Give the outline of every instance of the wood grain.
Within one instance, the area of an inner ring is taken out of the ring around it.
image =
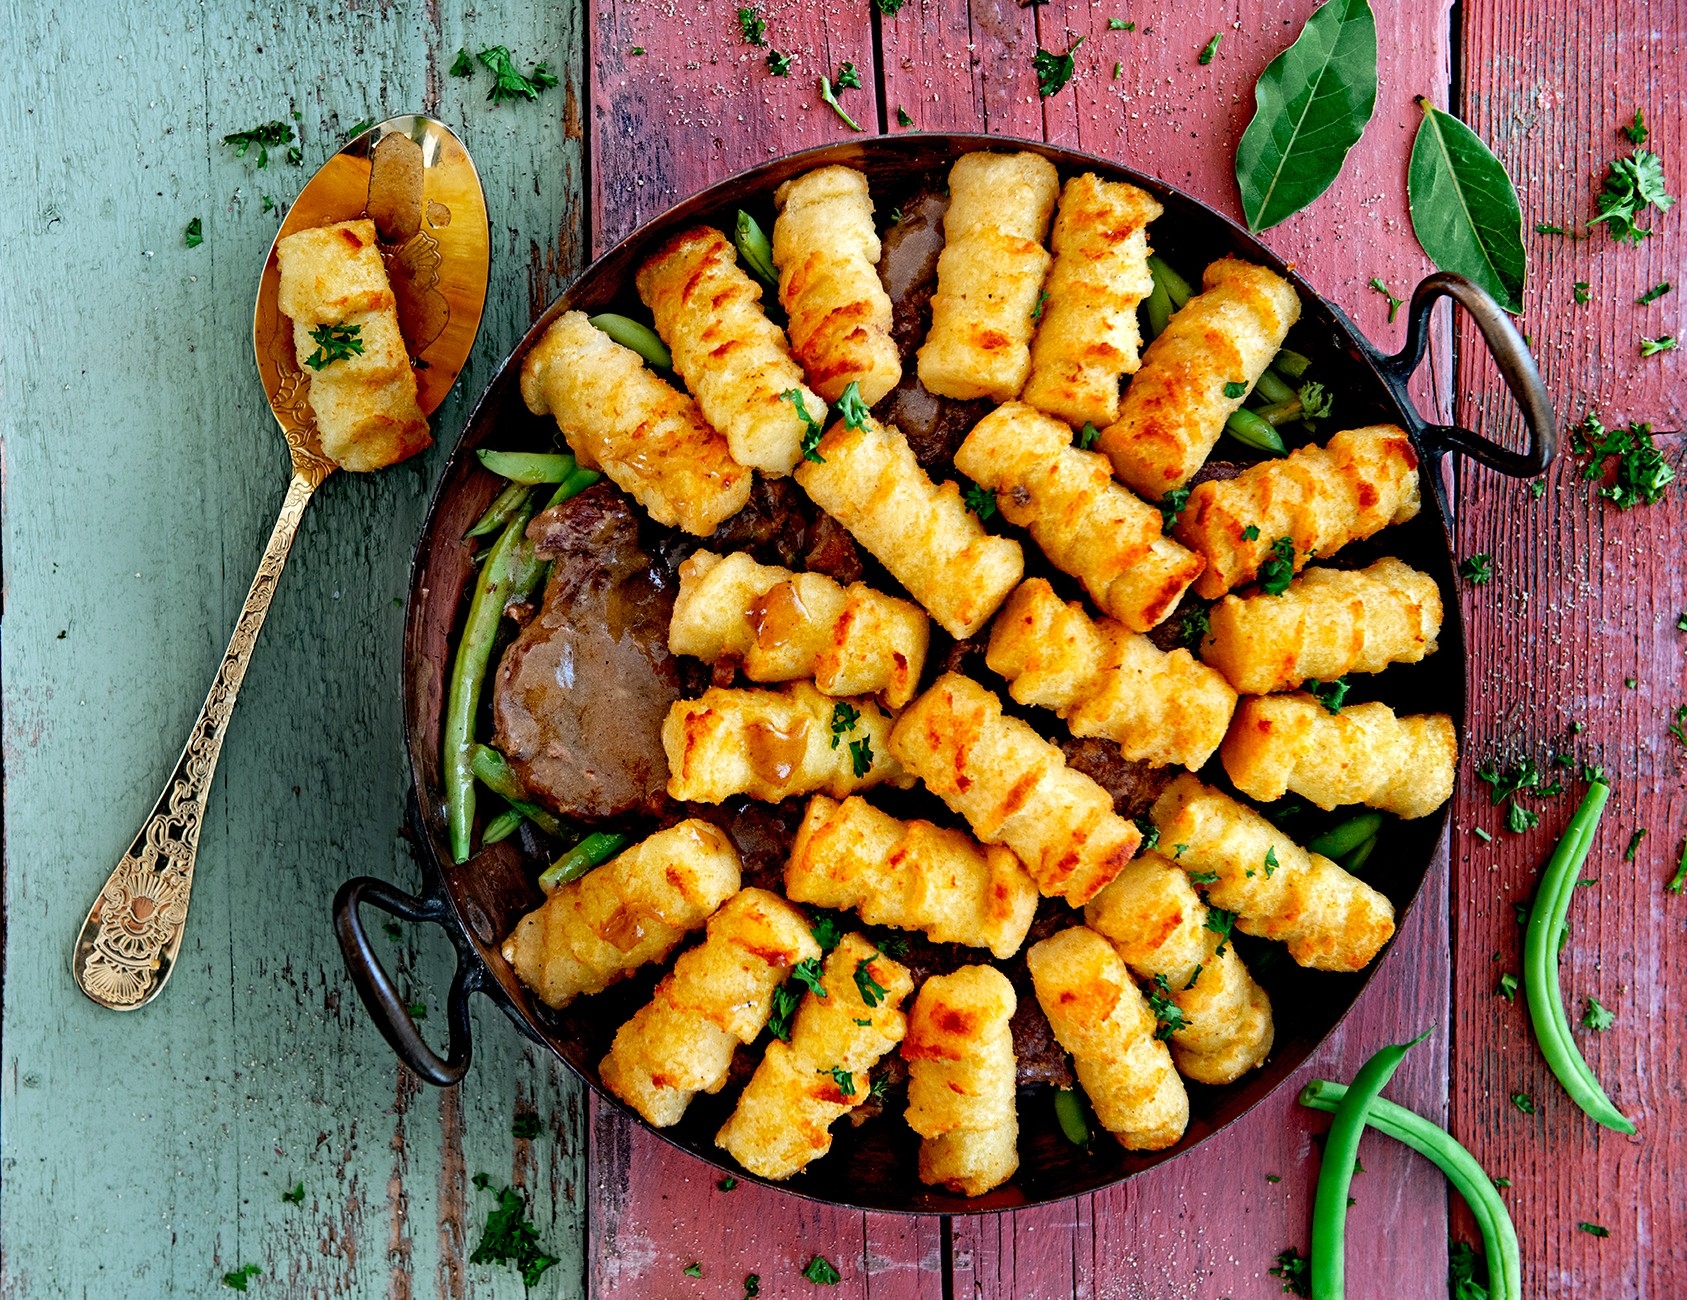
[[[520,1297],[517,1274],[467,1262],[492,1199],[469,1185],[477,1170],[524,1188],[544,1242],[563,1258],[545,1290],[577,1295],[584,1286],[582,1096],[568,1076],[481,1009],[475,1069],[462,1089],[440,1094],[403,1075],[348,984],[326,909],[338,882],[359,871],[415,883],[401,828],[406,785],[399,712],[400,596],[431,480],[490,370],[582,260],[581,26],[571,7],[493,0],[467,21],[421,1],[328,9],[302,24],[296,6],[263,0],[240,8],[86,11],[68,19],[8,6],[0,30],[18,62],[0,90],[0,117],[13,143],[0,164],[15,220],[0,281],[0,433],[4,437],[6,904],[0,1294],[18,1299],[226,1294],[219,1276],[247,1262],[263,1268],[254,1295]],[[67,948],[84,911],[166,776],[226,641],[286,483],[286,454],[253,372],[249,325],[258,272],[280,216],[260,210],[265,193],[283,207],[353,121],[423,108],[462,132],[482,171],[494,235],[493,285],[476,355],[434,424],[439,447],[381,476],[336,475],[310,509],[242,695],[211,800],[181,968],[158,1004],[130,1016],[97,1009],[71,983]],[[538,103],[491,109],[485,81],[444,75],[456,49],[507,43],[525,67],[544,57],[564,83]],[[376,935],[406,991],[437,1011],[450,971],[449,948],[436,933]],[[238,162],[219,138],[298,110],[306,168]],[[543,1136],[518,1143],[509,1132],[517,1109],[541,1116]],[[201,216],[205,245],[186,249],[182,228]],[[302,1205],[280,1199],[302,1181]]]
[[[1673,710],[1687,701],[1687,636],[1675,624],[1687,605],[1687,501],[1678,482],[1661,504],[1619,513],[1564,461],[1553,468],[1544,498],[1480,468],[1461,471],[1460,550],[1493,554],[1494,582],[1464,592],[1473,695],[1485,701],[1473,720],[1472,752],[1457,799],[1454,842],[1456,1031],[1451,1080],[1453,1130],[1491,1171],[1514,1180],[1506,1194],[1523,1239],[1526,1295],[1673,1295],[1687,1269],[1673,1187],[1687,1149],[1679,1119],[1687,1064],[1671,973],[1687,964],[1687,900],[1664,892],[1687,835],[1687,750],[1665,732]],[[1465,117],[1492,145],[1518,183],[1527,231],[1538,221],[1578,227],[1592,209],[1608,161],[1634,148],[1618,131],[1642,107],[1675,189],[1687,170],[1681,52],[1687,29],[1679,5],[1590,3],[1550,16],[1484,0],[1464,6]],[[1657,235],[1633,249],[1596,230],[1586,241],[1528,234],[1531,262],[1523,322],[1566,424],[1597,408],[1609,425],[1642,419],[1678,431],[1687,412],[1687,372],[1679,352],[1640,360],[1638,337],[1687,332],[1680,270],[1687,261],[1687,233],[1678,210],[1656,221]],[[1539,802],[1541,826],[1519,837],[1506,834],[1472,768],[1487,757],[1545,759],[1556,745],[1608,768],[1616,786],[1584,875],[1599,883],[1577,891],[1560,978],[1573,1023],[1590,995],[1617,1014],[1615,1026],[1599,1035],[1577,1027],[1578,1044],[1616,1102],[1640,1129],[1634,1138],[1600,1129],[1579,1112],[1548,1072],[1529,1032],[1526,1008],[1493,995],[1501,971],[1520,971],[1521,933],[1512,906],[1531,900],[1539,870],[1581,794],[1578,780],[1564,797]],[[1522,436],[1511,402],[1468,330],[1461,329],[1460,422],[1504,439]],[[1662,279],[1677,281],[1676,291],[1643,308],[1634,299]],[[1657,440],[1680,472],[1686,450],[1678,433]],[[1521,1090],[1535,1100],[1536,1114],[1523,1115],[1508,1098]],[[1632,864],[1622,857],[1632,833],[1648,829]],[[1577,1230],[1583,1220],[1609,1228],[1606,1240]],[[1574,303],[1574,282],[1588,283],[1590,303]],[[1491,846],[1473,836],[1477,826],[1496,836]]]

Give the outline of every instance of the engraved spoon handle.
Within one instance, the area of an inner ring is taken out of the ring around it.
[[[219,668],[177,763],[153,809],[98,895],[77,937],[72,956],[72,975],[88,998],[111,1010],[130,1011],[145,1005],[161,991],[173,970],[187,919],[196,852],[204,811],[224,736],[259,633],[308,501],[326,474],[314,465],[295,468],[282,506]]]

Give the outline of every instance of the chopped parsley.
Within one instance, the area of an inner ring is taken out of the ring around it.
[[[196,216],[187,223],[184,232],[184,242],[187,248],[199,247],[204,241],[202,225],[202,219]]]
[[[318,348],[305,360],[307,365],[319,372],[334,362],[351,358],[364,352],[364,344],[360,337],[361,326],[341,323],[316,326],[310,330],[309,335]]]
[[[1257,525],[1251,524],[1242,529],[1242,539],[1250,541],[1257,540],[1260,535],[1260,530]]]
[[[997,503],[995,491],[977,484],[970,484],[962,495],[966,508],[976,515],[981,521],[989,518],[996,513]]]
[[[1590,282],[1576,281],[1573,285],[1573,295],[1575,303],[1579,305],[1586,305],[1590,300]]]
[[[1101,433],[1093,423],[1086,422],[1077,433],[1077,445],[1080,449],[1087,450],[1093,448]]]
[[[831,1075],[842,1097],[853,1097],[855,1093],[855,1086],[853,1074],[842,1066],[835,1066],[828,1069],[824,1067],[817,1068],[816,1073]]]
[[[848,746],[851,758],[853,775],[858,778],[867,776],[873,766],[874,758],[870,736],[850,741]]]
[[[1200,885],[1207,885],[1217,883],[1220,879],[1219,873],[1211,871],[1192,871],[1188,873],[1188,877],[1193,884]],[[1188,847],[1184,846],[1178,846],[1181,850]]]
[[[1263,863],[1265,873],[1268,879],[1272,877],[1279,864],[1274,851],[1274,846],[1268,846]]]
[[[514,1117],[511,1127],[512,1136],[519,1139],[532,1139],[538,1137],[542,1131],[541,1122],[536,1114],[526,1113]]]
[[[1661,500],[1668,485],[1675,477],[1674,471],[1654,445],[1651,424],[1633,422],[1625,428],[1607,430],[1594,413],[1590,413],[1572,433],[1571,446],[1576,455],[1588,457],[1581,474],[1589,482],[1604,478],[1606,459],[1615,458],[1616,470],[1613,483],[1598,490],[1600,495],[1610,500],[1620,509],[1628,509],[1642,503],[1655,504]]]
[[[1037,78],[1039,95],[1044,99],[1056,94],[1066,86],[1075,72],[1074,54],[1085,38],[1080,36],[1064,54],[1054,54],[1039,48],[1033,56],[1032,65]]]
[[[1563,227],[1559,225],[1551,223],[1537,223],[1534,228],[1535,232],[1541,234],[1547,234],[1566,235],[1570,233]]]
[[[859,72],[851,61],[847,61],[842,64],[834,81],[835,89],[861,88],[862,84]]]
[[[1387,299],[1388,305],[1388,323],[1394,323],[1399,308],[1404,300],[1394,295],[1380,276],[1370,279],[1369,288]]]
[[[1050,296],[1046,291],[1041,291],[1031,313],[1031,318],[1034,322],[1040,320],[1044,304]]]
[[[1636,299],[1636,305],[1647,305],[1672,291],[1672,284],[1668,281],[1663,281],[1648,290]]]
[[[823,1285],[837,1285],[841,1280],[841,1274],[824,1256],[816,1255],[802,1271],[802,1276],[811,1283]]]
[[[848,113],[842,106],[836,97],[831,80],[823,75],[818,80],[820,97],[852,131],[860,132],[862,128]],[[860,85],[858,76],[855,84]]]
[[[1510,1093],[1510,1099],[1513,1104],[1520,1112],[1531,1115],[1536,1113],[1536,1106],[1531,1096],[1526,1092],[1520,1090]]]
[[[902,958],[908,955],[908,942],[903,936],[894,934],[884,938],[879,946],[883,953],[894,958]]]
[[[700,1262],[693,1262],[685,1267],[682,1271],[685,1276],[696,1278],[702,1277],[702,1267]]]
[[[1536,500],[1540,500],[1545,494],[1547,487],[1546,483],[1544,479],[1536,479],[1530,483],[1529,488],[1531,499]]]
[[[1512,974],[1508,972],[1500,975],[1498,983],[1498,994],[1509,1002],[1515,1001],[1516,992],[1519,986],[1519,980]]]
[[[832,734],[831,748],[836,749],[841,738],[853,730],[861,718],[859,711],[846,701],[839,701],[834,704],[831,718],[830,729]]]
[[[876,1008],[887,998],[888,990],[876,981],[870,964],[875,957],[868,957],[858,961],[854,973],[854,980],[863,1003],[870,1008]]]
[[[1179,843],[1174,846],[1174,860],[1180,859],[1185,851],[1189,848],[1189,844]]]
[[[1204,927],[1220,936],[1220,941],[1214,953],[1215,958],[1223,958],[1237,914],[1227,910],[1209,905]]]
[[[1181,513],[1186,507],[1192,488],[1185,486],[1168,490],[1160,499],[1159,506],[1162,516],[1162,532],[1169,534],[1175,525]]]
[[[1577,1224],[1578,1230],[1601,1239],[1610,1237],[1610,1229],[1592,1222],[1582,1221]]]
[[[874,0],[876,8],[881,15],[893,17],[898,14],[905,0]]]
[[[1295,547],[1292,537],[1285,536],[1277,539],[1272,545],[1270,553],[1261,563],[1258,570],[1258,579],[1261,590],[1266,594],[1281,595],[1292,582],[1295,572]]]
[[[1481,1258],[1467,1242],[1453,1240],[1449,1248],[1449,1290],[1450,1300],[1488,1300],[1489,1294],[1486,1271]],[[1478,1271],[1483,1275],[1479,1280]]]
[[[1581,1022],[1583,1026],[1594,1032],[1602,1032],[1612,1026],[1616,1019],[1615,1014],[1598,1002],[1596,998],[1589,996],[1584,1001],[1584,1007]]]
[[[1639,847],[1647,832],[1646,828],[1640,828],[1633,833],[1623,855],[1623,861],[1633,862]]]
[[[560,1262],[559,1258],[548,1254],[540,1247],[537,1229],[527,1216],[527,1205],[521,1194],[508,1186],[498,1193],[498,1204],[488,1214],[480,1242],[470,1257],[470,1263],[483,1264],[510,1263],[520,1274],[526,1287],[532,1288],[550,1267]],[[490,1191],[490,1177],[478,1172],[471,1181],[476,1188]]]
[[[1204,969],[1204,963],[1198,963],[1195,967],[1188,981],[1184,987],[1184,992],[1193,989],[1198,981]]]
[[[1459,576],[1477,586],[1486,585],[1492,580],[1493,575],[1491,567],[1492,557],[1487,553],[1476,553],[1461,561],[1458,568]]]
[[[766,44],[765,34],[766,24],[754,7],[740,7],[737,11],[737,17],[744,40],[753,45],[762,46]]]
[[[485,48],[476,56],[479,62],[493,73],[493,84],[486,99],[495,105],[524,99],[530,101],[537,100],[541,91],[559,85],[558,79],[549,72],[544,62],[537,63],[531,75],[525,76],[519,72],[507,47],[499,45]]]
[[[273,212],[275,209],[275,202],[271,196],[266,194],[261,196],[261,211],[266,214]]]
[[[1330,682],[1325,682],[1314,679],[1307,682],[1307,690],[1319,704],[1332,714],[1340,714],[1350,687],[1344,676]]]
[[[1181,617],[1177,637],[1178,645],[1192,649],[1198,646],[1210,630],[1210,613],[1206,607],[1187,609]]]
[[[1674,716],[1674,722],[1667,727],[1667,732],[1675,737],[1685,745],[1687,745],[1687,705],[1677,706]]]
[[[1310,1259],[1291,1246],[1277,1255],[1275,1264],[1268,1270],[1271,1275],[1283,1280],[1283,1293],[1291,1293],[1300,1297],[1311,1297]]]
[[[896,113],[897,123],[904,128],[914,128],[915,124],[913,119],[902,106],[898,106]],[[896,1],[900,4],[900,0]]]
[[[474,71],[474,60],[465,48],[460,48],[448,70],[448,75],[455,78],[461,78],[471,76]]]
[[[1108,21],[1108,30],[1135,31],[1135,21],[1128,21],[1115,17],[1111,17]]]
[[[1636,148],[1630,157],[1617,159],[1610,163],[1603,189],[1596,201],[1598,215],[1588,222],[1589,226],[1605,223],[1613,240],[1637,245],[1653,233],[1651,227],[1641,227],[1637,223],[1649,207],[1666,213],[1675,201],[1665,190],[1666,181],[1661,156],[1643,148]]]
[[[374,127],[376,123],[374,119],[365,118],[352,125],[344,134],[344,139],[348,141],[354,139]]]
[[[770,49],[766,61],[769,72],[775,76],[784,77],[789,75],[793,61],[792,56]]]
[[[1141,836],[1139,851],[1144,852],[1153,850],[1159,842],[1161,833],[1158,827],[1146,816],[1139,816],[1134,819],[1134,823],[1138,829]]]
[[[302,1203],[305,1197],[305,1190],[303,1182],[299,1180],[294,1187],[282,1193],[281,1198],[284,1202],[297,1205]]]
[[[1642,358],[1650,357],[1674,350],[1679,346],[1676,338],[1672,336],[1662,336],[1655,338],[1643,337],[1640,341],[1640,354]]]
[[[1507,829],[1514,834],[1522,834],[1539,824],[1539,813],[1526,808],[1514,800],[1507,807],[1506,822]]]
[[[255,1264],[248,1263],[234,1271],[226,1273],[222,1276],[222,1283],[225,1287],[241,1292],[247,1292],[249,1281],[262,1273],[261,1268]]]
[[[1245,397],[1248,391],[1248,384],[1243,381],[1227,381],[1223,387],[1223,393],[1226,398],[1233,399]]]
[[[249,130],[230,133],[223,137],[223,143],[234,146],[236,158],[245,158],[254,145],[257,149],[255,164],[258,169],[267,168],[269,160],[269,149],[293,144],[293,128],[291,124],[280,120],[272,120]],[[295,163],[302,162],[302,152],[295,146],[289,148],[288,160]]]
[[[774,1037],[788,1043],[790,1039],[792,1020],[800,1000],[800,995],[786,985],[782,984],[774,989],[767,1028]]]
[[[816,958],[809,958],[795,964],[791,970],[791,979],[804,986],[822,1000],[828,996],[821,980],[822,973],[820,960]]]
[[[1310,381],[1298,390],[1297,395],[1302,407],[1302,419],[1311,428],[1311,420],[1330,418],[1333,408],[1333,398],[1324,385]]]
[[[1116,80],[1122,75],[1122,61],[1116,61],[1113,68],[1112,78]]]
[[[804,459],[817,463],[825,463],[824,458],[817,449],[823,434],[823,419],[812,416],[806,407],[800,388],[791,388],[780,393],[781,399],[789,401],[805,425],[805,429],[801,439],[801,446]]]
[[[1644,121],[1642,110],[1637,108],[1632,124],[1620,128],[1622,132],[1632,144],[1639,145],[1644,144],[1649,136],[1649,131]]]
[[[840,395],[837,404],[837,411],[846,428],[853,431],[859,431],[863,429],[869,416],[869,409],[860,392],[858,382],[852,379]]]
[[[728,1175],[717,1181],[717,1188],[724,1192],[728,1192],[734,1189],[737,1185],[737,1181],[734,1176]]]
[[[841,931],[834,916],[822,912],[811,925],[811,934],[824,953],[829,953],[841,940]]]
[[[642,55],[646,53],[644,47],[635,45],[631,47],[630,52],[631,55]]]
[[[1215,33],[1210,40],[1203,48],[1198,56],[1198,63],[1202,66],[1206,66],[1212,63],[1220,44],[1222,37],[1222,33]]]
[[[1149,1007],[1156,1020],[1155,1038],[1160,1041],[1166,1041],[1176,1032],[1191,1024],[1171,997],[1167,980],[1164,974],[1155,974],[1148,995]]]
[[[890,1087],[890,1078],[886,1075],[882,1075],[871,1082],[868,1092],[869,1098],[882,1098],[887,1095]]]
[[[760,1278],[758,1274],[752,1273],[746,1275],[744,1282],[745,1292],[745,1300],[752,1300],[760,1295]]]
[[[1492,843],[1492,835],[1480,826],[1472,828],[1472,833],[1484,843]]]

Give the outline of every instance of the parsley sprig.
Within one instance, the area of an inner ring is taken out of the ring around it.
[[[830,722],[831,740],[831,748],[835,750],[843,737],[852,732],[860,719],[860,711],[846,701],[839,700],[834,704]]]
[[[860,393],[858,381],[851,380],[838,398],[836,409],[846,428],[852,431],[859,431],[863,429],[870,413],[869,407]]]
[[[1295,547],[1292,537],[1286,536],[1279,538],[1272,544],[1270,554],[1259,564],[1258,579],[1261,590],[1267,594],[1282,595],[1292,581],[1295,573]]]
[[[818,80],[820,97],[852,131],[860,132],[862,129],[858,122],[847,112],[836,97],[832,81],[822,74]],[[841,72],[837,83],[840,88],[850,84],[859,86],[859,79],[857,75],[852,83],[846,83]],[[843,66],[853,75],[853,66],[847,63]]]
[[[963,500],[966,507],[981,521],[989,519],[997,511],[997,499],[995,490],[971,483],[964,491]]]
[[[1062,54],[1055,54],[1040,48],[1035,53],[1032,60],[1033,69],[1037,77],[1039,95],[1044,99],[1056,94],[1068,84],[1075,72],[1074,53],[1086,38],[1081,36]]]
[[[1163,1042],[1175,1033],[1193,1023],[1184,1014],[1182,1010],[1172,999],[1168,982],[1164,974],[1155,974],[1147,998],[1149,1007],[1156,1020],[1155,1038]]]
[[[1571,444],[1574,453],[1588,459],[1582,470],[1583,479],[1591,482],[1604,478],[1607,460],[1615,459],[1615,474],[1613,482],[1599,489],[1599,494],[1625,510],[1640,504],[1655,504],[1662,500],[1666,487],[1675,479],[1675,472],[1654,445],[1651,424],[1634,422],[1623,428],[1607,429],[1591,411],[1572,433]]]
[[[1588,222],[1589,226],[1605,223],[1614,241],[1637,245],[1653,233],[1652,227],[1642,227],[1636,224],[1650,206],[1663,214],[1676,202],[1665,190],[1666,183],[1661,156],[1638,146],[1629,157],[1617,159],[1610,163],[1603,189],[1596,202],[1599,215]]]
[[[744,40],[752,45],[766,46],[765,36],[766,22],[753,7],[740,7],[736,12]]]
[[[319,372],[335,361],[350,359],[353,355],[363,355],[364,344],[360,337],[361,326],[341,323],[320,325],[311,329],[310,338],[317,346],[316,350],[306,358],[306,365]]]
[[[236,158],[245,158],[255,145],[257,152],[255,166],[259,169],[267,168],[269,161],[269,149],[288,145],[287,160],[295,166],[302,162],[302,150],[293,144],[293,125],[280,120],[272,120],[249,130],[230,133],[223,137],[223,143],[234,146]]]
[[[853,977],[863,1003],[870,1008],[876,1008],[888,996],[888,991],[883,985],[879,984],[874,976],[871,963],[879,954],[858,960]]]
[[[1329,682],[1309,680],[1306,685],[1307,692],[1331,714],[1340,714],[1351,685],[1342,677]]]
[[[516,68],[510,50],[503,45],[483,48],[476,57],[480,63],[493,73],[493,84],[486,99],[494,105],[522,100],[535,101],[543,90],[553,88],[561,83],[548,69],[545,62],[538,62],[531,73],[525,76]]]
[[[823,416],[818,418],[810,414],[805,404],[801,390],[797,388],[791,388],[779,393],[782,399],[790,402],[805,426],[801,441],[801,447],[804,459],[817,463],[825,463],[825,459],[817,449],[823,434]]]

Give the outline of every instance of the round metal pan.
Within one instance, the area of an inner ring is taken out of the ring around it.
[[[1557,431],[1549,401],[1526,346],[1502,310],[1478,288],[1456,275],[1431,275],[1411,295],[1407,348],[1393,357],[1377,352],[1342,312],[1244,230],[1195,199],[1106,159],[1043,144],[964,134],[919,134],[822,147],[764,164],[691,197],[609,249],[537,320],[483,394],[440,481],[415,553],[404,640],[404,715],[413,782],[412,830],[425,885],[418,897],[366,876],[348,881],[334,901],[334,919],[351,975],[377,1024],[400,1057],[424,1079],[444,1087],[459,1081],[471,1062],[467,997],[477,991],[496,1002],[522,1032],[548,1048],[591,1087],[601,1089],[596,1069],[617,1026],[648,996],[650,980],[633,980],[557,1013],[540,1003],[518,980],[498,949],[501,940],[542,898],[518,849],[508,840],[457,866],[448,851],[440,776],[444,685],[471,567],[463,535],[502,485],[472,455],[477,446],[549,446],[555,426],[528,413],[517,389],[522,360],[553,318],[568,308],[597,312],[635,304],[632,273],[646,252],[675,229],[701,222],[730,231],[739,207],[771,220],[771,194],[782,181],[823,164],[842,163],[864,171],[881,214],[914,191],[941,185],[951,162],[965,151],[1010,147],[1042,153],[1067,176],[1084,171],[1133,183],[1158,196],[1167,211],[1151,228],[1155,249],[1175,265],[1198,268],[1227,253],[1270,267],[1296,285],[1304,308],[1289,344],[1316,358],[1317,376],[1338,398],[1340,428],[1395,422],[1410,431],[1422,462],[1423,510],[1415,520],[1384,535],[1386,550],[1437,579],[1447,608],[1438,651],[1420,664],[1390,668],[1386,697],[1399,712],[1449,712],[1465,728],[1465,653],[1440,465],[1447,452],[1458,451],[1512,476],[1538,475],[1556,453]],[[971,1214],[1034,1205],[1092,1191],[1189,1152],[1272,1093],[1336,1027],[1384,962],[1443,960],[1445,956],[1390,947],[1365,971],[1351,976],[1305,971],[1284,959],[1256,972],[1272,997],[1277,1019],[1276,1046],[1266,1067],[1227,1087],[1188,1085],[1192,1115],[1185,1138],[1167,1151],[1132,1155],[1105,1138],[1083,1151],[1060,1135],[1051,1106],[1021,1104],[1020,1169],[1010,1183],[974,1200],[923,1186],[914,1174],[917,1139],[894,1112],[856,1128],[839,1122],[834,1149],[783,1188],[830,1203],[894,1212]],[[1429,424],[1414,410],[1405,388],[1425,352],[1430,309],[1444,295],[1470,311],[1525,415],[1531,440],[1524,451],[1507,450],[1466,429]],[[459,966],[446,1003],[450,1047],[442,1058],[424,1042],[359,919],[361,903],[442,926],[459,950]],[[1449,815],[1450,805],[1431,817],[1398,824],[1367,864],[1366,878],[1393,900],[1402,921],[1416,897]],[[682,1122],[658,1135],[742,1178],[750,1177],[715,1148],[712,1138],[733,1103],[731,1091],[697,1098]]]

